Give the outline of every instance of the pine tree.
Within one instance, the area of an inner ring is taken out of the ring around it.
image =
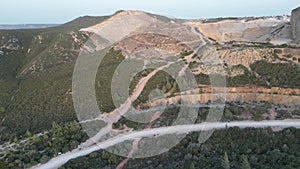
[[[189,167],[189,169],[196,169],[195,164],[196,163],[192,162]]]
[[[55,130],[57,127],[57,125],[55,121],[53,121],[52,124],[52,130]]]
[[[48,140],[48,137],[47,132],[44,131],[43,135],[43,139],[46,140]]]
[[[18,141],[18,138],[16,136],[13,141],[15,143],[19,142]]]
[[[29,130],[26,130],[26,136],[29,137],[32,135]]]
[[[33,136],[33,142],[36,143],[40,142],[40,138],[35,134]]]
[[[221,162],[222,162],[222,167],[225,169],[230,169],[230,164],[227,153],[225,152]]]
[[[247,157],[248,156],[242,155],[242,160],[241,169],[251,169],[251,167]]]

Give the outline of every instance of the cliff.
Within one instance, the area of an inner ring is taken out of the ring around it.
[[[292,11],[291,22],[293,37],[294,40],[298,43],[300,43],[300,7],[298,8],[297,8]]]

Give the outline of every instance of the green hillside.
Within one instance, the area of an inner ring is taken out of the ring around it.
[[[1,134],[0,139],[5,140],[19,134],[23,133],[28,129],[35,132],[40,131],[51,126],[52,121],[63,123],[76,119],[70,94],[72,74],[75,62],[80,50],[83,45],[90,35],[77,31],[81,28],[91,26],[103,21],[108,17],[96,17],[84,16],[59,26],[50,28],[29,30],[0,30],[0,64],[0,127]],[[78,40],[76,43],[74,37]],[[13,132],[13,135],[7,134]]]

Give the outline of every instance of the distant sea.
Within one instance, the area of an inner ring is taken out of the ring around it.
[[[10,29],[8,30],[15,29],[31,29],[44,28],[53,27],[58,25],[60,24],[18,24],[14,25],[0,25],[0,30],[6,30]]]

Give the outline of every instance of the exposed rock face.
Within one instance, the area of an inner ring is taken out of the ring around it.
[[[280,88],[274,87],[276,88],[249,87],[227,87],[226,89],[222,88],[218,88],[214,87],[213,89],[208,87],[207,89],[206,87],[201,90],[205,93],[199,93],[199,89],[185,92],[174,96],[167,99],[157,99],[150,103],[151,106],[162,104],[166,104],[179,103],[181,98],[185,98],[187,102],[194,103],[199,103],[203,104],[213,100],[216,100],[220,98],[226,98],[226,101],[230,102],[234,102],[238,101],[243,102],[264,101],[275,104],[292,105],[297,105],[300,100],[300,95],[299,97],[300,89],[293,89],[288,88],[286,89]],[[298,94],[293,96],[289,95],[292,93]],[[273,94],[274,92],[279,94]],[[224,95],[225,90],[226,94]]]
[[[296,42],[300,43],[300,7],[296,9],[295,8],[292,12],[291,21],[293,36],[293,37]]]
[[[288,43],[292,41],[292,37],[291,30],[289,23],[290,22],[290,18],[286,16],[281,17],[275,17],[253,18],[252,19],[246,18],[240,18],[232,20],[225,19],[217,21],[205,22],[205,20],[197,20],[189,21],[186,23],[196,26],[199,30],[202,33],[206,36],[216,41],[221,43],[234,41],[253,42],[261,42],[263,43],[268,42],[279,45]]]

